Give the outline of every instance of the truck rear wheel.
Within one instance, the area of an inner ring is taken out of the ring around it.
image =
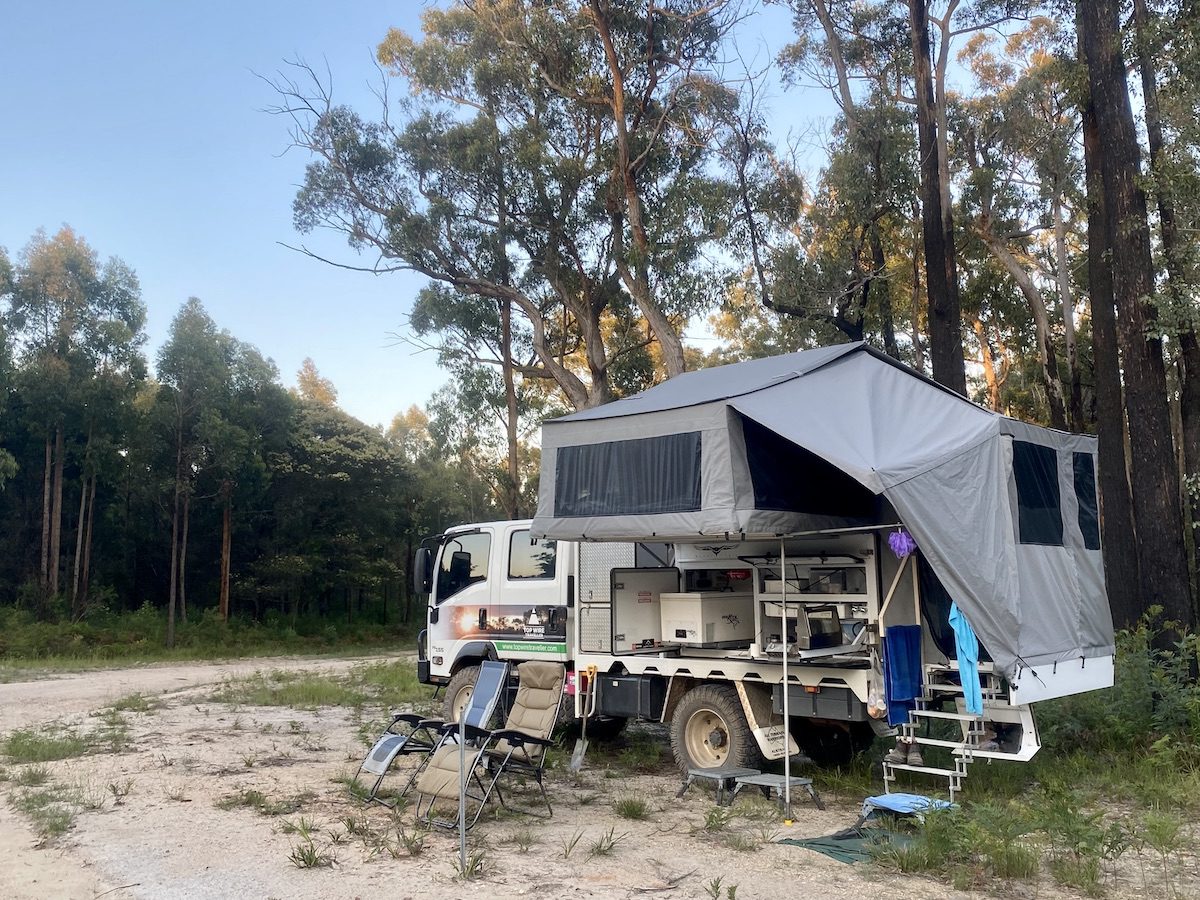
[[[457,722],[463,710],[466,706],[473,692],[480,670],[478,664],[460,668],[451,678],[446,688],[443,707],[443,720],[447,722]]]
[[[745,767],[756,768],[761,758],[756,742],[746,721],[744,712],[736,691],[729,686],[706,684],[693,689],[681,699],[672,716],[670,731],[671,746],[676,763],[682,771],[693,768]]]

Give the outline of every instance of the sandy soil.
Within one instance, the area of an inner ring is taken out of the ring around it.
[[[397,817],[377,806],[363,808],[336,779],[352,774],[364,751],[360,716],[343,709],[302,710],[274,707],[235,707],[210,700],[215,683],[266,668],[341,671],[366,661],[276,659],[224,665],[173,665],[91,672],[34,682],[0,685],[0,730],[54,721],[94,728],[96,712],[117,698],[139,692],[161,704],[149,713],[125,713],[132,741],[122,752],[92,755],[48,764],[56,782],[106,800],[101,808],[79,813],[70,832],[44,847],[22,817],[0,803],[0,898],[355,898],[361,897],[422,898],[704,898],[713,878],[722,878],[722,897],[735,885],[737,898],[940,898],[965,896],[929,879],[888,875],[870,866],[847,866],[812,852],[763,840],[777,836],[813,836],[830,833],[854,822],[857,801],[827,795],[827,811],[800,804],[794,825],[762,820],[763,806],[738,799],[736,816],[725,833],[707,834],[701,829],[712,798],[697,790],[676,801],[677,778],[667,773],[631,777],[596,755],[578,780],[555,772],[549,782],[555,816],[549,821],[522,817],[484,821],[472,832],[488,865],[484,878],[467,882],[456,878],[457,842],[453,835],[430,834],[420,855],[408,856],[396,840],[396,824],[411,828],[412,812]],[[247,808],[220,809],[216,802],[245,790],[259,790],[273,801],[304,797],[291,815],[267,816]],[[337,859],[327,868],[299,869],[288,858],[302,838],[283,827],[301,820],[314,827],[314,844]],[[623,796],[641,796],[651,808],[646,822],[616,817],[612,801]],[[1038,884],[1004,887],[1006,896],[1065,897],[1044,878]],[[623,837],[609,855],[591,856],[588,851],[610,828]],[[397,854],[377,849],[378,842],[347,833],[347,818],[352,828],[389,836]],[[1125,897],[1143,890],[1140,877],[1134,871],[1115,893]],[[728,833],[741,833],[757,850],[735,850],[728,845]],[[1181,886],[1200,884],[1193,873],[1180,873]],[[562,847],[579,833],[577,846],[566,859]],[[362,713],[369,720],[385,713],[377,708]],[[10,781],[0,791],[18,790]]]

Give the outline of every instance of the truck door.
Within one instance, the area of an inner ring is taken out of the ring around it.
[[[493,534],[489,528],[447,535],[439,553],[434,579],[429,616],[428,638],[431,675],[445,677],[451,674],[455,663],[468,644],[488,639],[488,609],[492,606],[495,587],[491,561]]]
[[[500,590],[497,605],[489,610],[489,631],[499,657],[517,660],[529,658],[567,660],[568,628],[565,586],[568,574],[569,554],[559,552],[559,543],[552,540],[531,540],[528,525],[508,529],[504,539],[506,543],[501,556],[503,571],[499,573]]]

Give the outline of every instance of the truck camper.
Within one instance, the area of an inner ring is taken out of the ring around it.
[[[1095,482],[1095,439],[1032,426],[985,410],[862,344],[848,344],[691,372],[629,398],[545,423],[538,511],[532,520],[475,524],[450,529],[417,552],[414,587],[429,594],[428,624],[419,644],[421,681],[446,686],[447,715],[453,715],[469,695],[477,665],[484,658],[559,660],[570,672],[573,711],[594,734],[640,718],[667,723],[675,760],[682,769],[748,767],[803,751],[819,761],[846,757],[883,733],[948,750],[953,765],[931,766],[890,753],[883,770],[888,785],[905,769],[947,778],[953,796],[974,758],[1029,760],[1040,748],[1031,703],[1112,685],[1114,641],[1103,578]],[[950,738],[922,736],[922,723],[952,719]]]

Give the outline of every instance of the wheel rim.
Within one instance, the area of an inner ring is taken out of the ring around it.
[[[689,757],[693,764],[700,767],[713,768],[723,765],[728,758],[730,746],[730,731],[724,719],[716,712],[710,709],[702,709],[693,713],[686,722],[684,732],[684,743]]]
[[[460,721],[462,714],[468,703],[473,693],[473,685],[466,685],[455,694],[451,705],[451,709],[453,714],[452,718],[455,722]]]

